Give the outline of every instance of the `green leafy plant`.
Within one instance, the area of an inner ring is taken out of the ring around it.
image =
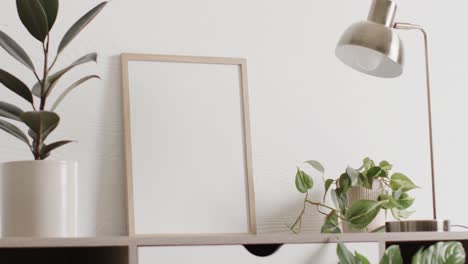
[[[464,246],[459,242],[440,242],[434,245],[433,245],[426,249],[422,248],[412,257],[411,264],[464,264],[466,256]],[[354,254],[346,248],[344,244],[340,242],[337,247],[337,254],[339,258],[340,264],[370,264],[369,260],[364,256],[356,252]],[[404,264],[399,246],[394,245],[388,248],[380,261],[380,264]]]
[[[323,201],[313,201],[309,199],[309,191],[313,189],[314,183],[313,178],[297,166],[295,184],[298,191],[305,194],[303,209],[291,228],[293,232],[300,232],[304,215],[308,204],[316,207],[318,212],[326,216],[321,229],[321,233],[341,233],[340,225],[343,221],[347,223],[354,229],[361,230],[366,228],[378,214],[382,210],[390,210],[393,215],[396,219],[407,218],[413,213],[407,210],[414,202],[414,198],[409,197],[408,192],[418,187],[408,177],[401,173],[390,173],[393,167],[388,161],[383,161],[377,164],[369,158],[365,158],[362,165],[357,169],[349,167],[336,179],[324,179],[325,192],[323,196]],[[363,200],[355,201],[350,205],[348,196],[349,190],[353,187],[360,186],[368,189],[372,189],[376,181],[384,186],[377,200]],[[325,171],[323,165],[317,161],[311,160],[304,163],[310,166],[324,178]],[[325,204],[326,198],[329,193],[335,207]]]
[[[101,3],[92,9],[75,22],[62,38],[55,55],[55,58],[51,58],[50,44],[51,38],[50,32],[56,21],[59,8],[59,0],[17,0],[16,4],[19,17],[22,23],[30,34],[42,44],[43,60],[41,64],[42,71],[37,71],[36,67],[27,53],[18,43],[2,31],[0,31],[0,46],[11,56],[31,71],[37,81],[31,88],[22,81],[7,71],[0,69],[0,83],[11,91],[15,93],[31,105],[31,111],[25,111],[14,105],[0,100],[0,117],[24,124],[29,129],[27,135],[19,127],[8,121],[0,118],[0,129],[1,129],[25,143],[31,151],[35,160],[42,160],[47,158],[52,151],[71,142],[69,139],[46,144],[46,139],[58,126],[60,118],[54,111],[67,95],[78,86],[91,79],[101,79],[96,75],[91,75],[81,78],[66,89],[57,98],[50,109],[46,109],[48,98],[63,76],[76,67],[89,62],[97,62],[97,53],[90,53],[80,58],[68,66],[56,71],[54,67],[59,57],[65,49],[75,38],[93,19],[103,9],[107,2]],[[34,97],[39,100],[36,104]]]

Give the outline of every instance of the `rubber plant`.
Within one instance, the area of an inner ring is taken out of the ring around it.
[[[324,179],[325,192],[322,201],[313,201],[309,199],[309,191],[314,187],[314,180],[304,170],[298,167],[296,172],[295,183],[297,190],[305,195],[303,207],[302,211],[290,229],[296,233],[300,232],[304,215],[308,204],[316,207],[318,212],[325,215],[325,221],[321,228],[321,233],[341,233],[340,226],[341,222],[347,222],[353,229],[360,230],[365,229],[375,218],[381,210],[390,210],[396,220],[409,217],[412,212],[407,209],[414,203],[414,199],[408,195],[408,192],[418,187],[403,173],[390,173],[393,167],[388,161],[383,161],[377,164],[369,158],[365,158],[362,165],[358,169],[354,169],[348,166],[346,170],[336,179]],[[358,200],[349,205],[348,196],[349,191],[352,187],[359,186],[369,189],[373,189],[374,183],[377,181],[384,185],[377,200]],[[325,171],[323,166],[320,162],[313,160],[305,162],[321,174],[323,179]],[[326,200],[327,194],[330,194],[334,206],[326,205]]]
[[[36,80],[35,84],[29,86],[18,78],[5,70],[0,69],[0,83],[14,93],[27,102],[31,109],[26,111],[8,102],[0,101],[0,128],[21,141],[27,145],[36,160],[44,160],[56,149],[71,142],[70,140],[63,140],[51,143],[46,143],[46,139],[58,126],[60,118],[55,111],[58,106],[71,91],[91,79],[101,79],[96,75],[90,75],[79,79],[61,93],[50,108],[48,104],[49,97],[56,88],[61,78],[73,69],[83,64],[97,61],[97,53],[88,54],[78,59],[68,66],[55,70],[56,63],[61,55],[69,45],[77,36],[98,14],[108,2],[103,2],[99,4],[84,15],[72,25],[62,38],[55,53],[55,58],[51,56],[50,44],[52,39],[51,30],[55,24],[59,8],[59,0],[17,0],[16,5],[19,18],[26,29],[42,46],[43,59],[39,62],[41,70],[37,70],[36,66],[23,48],[12,38],[0,30],[0,46],[10,55],[30,71]],[[29,131],[25,134],[18,126],[4,119],[25,124]]]
[[[460,242],[439,242],[431,246],[426,249],[422,248],[412,257],[411,264],[464,264],[466,256],[465,250],[463,246]],[[364,256],[358,252],[352,253],[344,244],[340,242],[337,247],[337,256],[338,254],[340,264],[370,264],[370,261]],[[379,263],[382,264],[403,264],[404,262],[399,246],[395,245],[389,247],[385,252]]]

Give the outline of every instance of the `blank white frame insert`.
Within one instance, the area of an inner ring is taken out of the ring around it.
[[[251,151],[246,63],[244,59],[137,54],[121,54],[124,115],[127,187],[128,231],[130,235],[217,234],[256,233]]]

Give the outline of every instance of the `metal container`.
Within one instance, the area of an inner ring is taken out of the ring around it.
[[[386,232],[446,232],[450,231],[450,220],[409,220],[407,221],[394,221],[386,222]]]

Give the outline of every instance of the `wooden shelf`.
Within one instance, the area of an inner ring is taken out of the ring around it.
[[[221,245],[274,244],[287,244],[310,243],[328,243],[341,241],[344,242],[376,242],[380,243],[395,242],[454,240],[468,240],[468,232],[448,232],[444,233],[424,232],[416,233],[369,233],[337,234],[301,234],[297,235],[291,234],[272,234],[250,235],[224,235],[214,236],[210,235],[194,236],[155,236],[147,237],[143,236],[131,238],[132,243],[137,246],[168,246],[201,245]]]
[[[6,238],[0,239],[0,248],[54,248],[85,247],[110,247],[129,246],[130,242],[130,238],[126,236],[122,236],[120,237],[104,237],[82,238]]]
[[[8,238],[0,239],[0,248],[57,248],[80,247],[112,247],[165,246],[213,245],[281,244],[316,243],[327,243],[340,241],[345,242],[377,242],[382,243],[424,241],[455,240],[468,240],[468,232],[448,232],[444,233],[422,232],[416,233],[369,233],[337,234],[315,234],[311,233],[295,235],[293,234],[267,234],[251,235],[247,234],[231,235],[199,235],[145,236],[128,237],[126,236],[110,237],[78,238]]]

